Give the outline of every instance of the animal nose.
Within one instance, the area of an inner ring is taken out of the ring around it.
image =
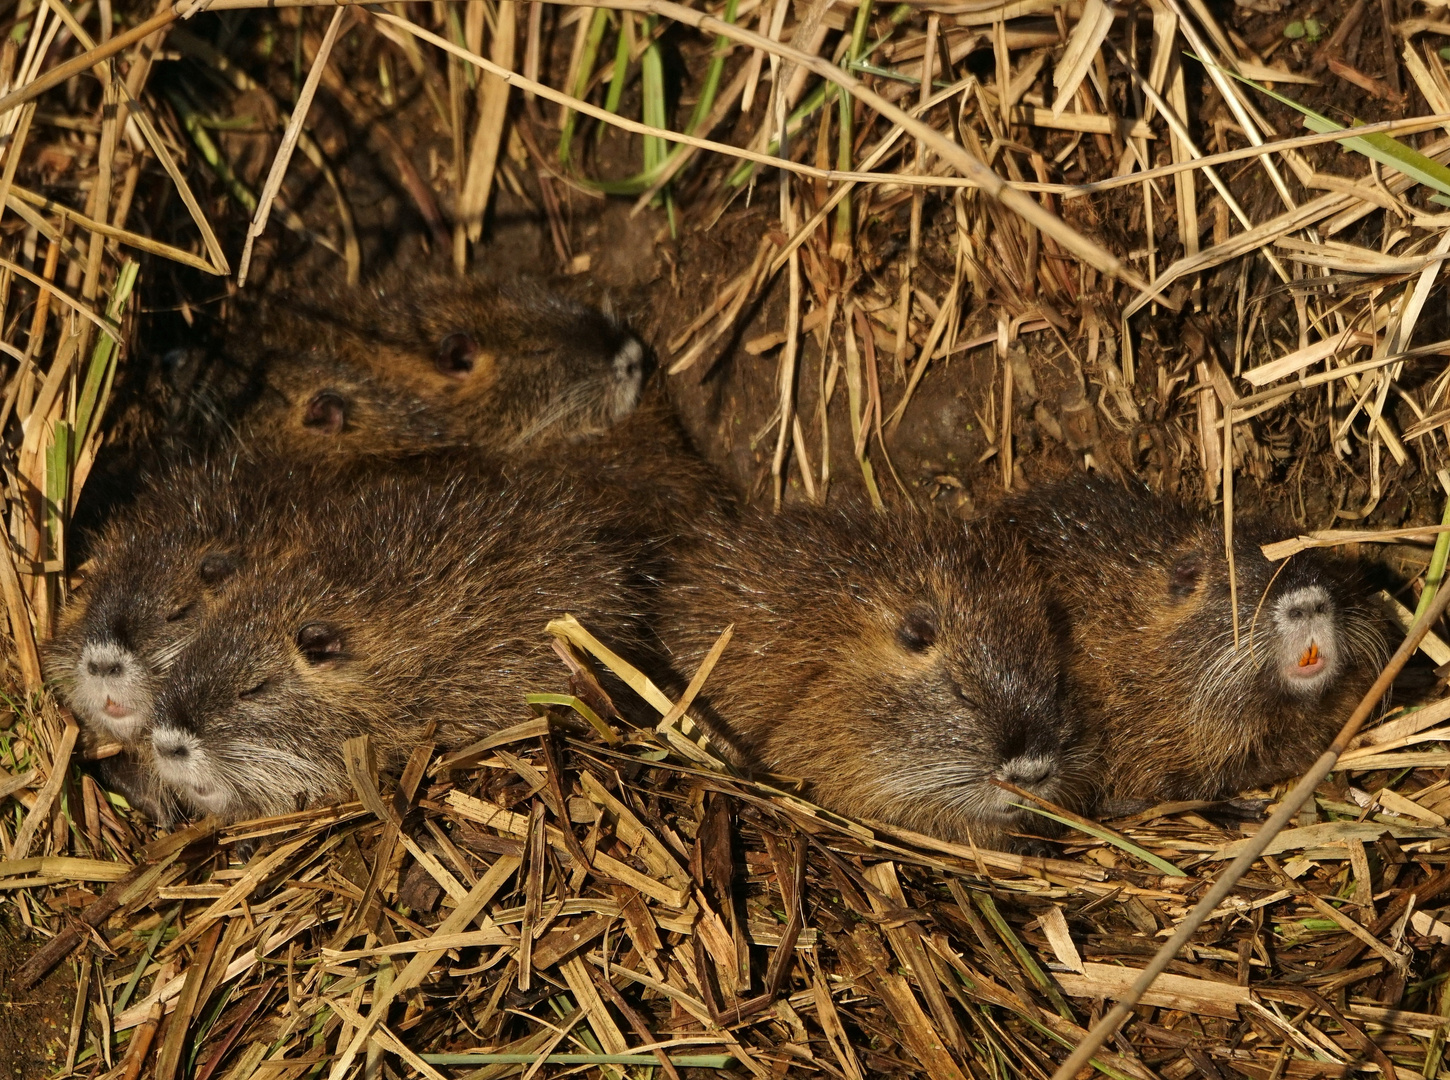
[[[124,672],[124,666],[120,660],[92,660],[88,661],[87,670],[90,676],[97,677],[116,678],[121,676]]]
[[[1017,786],[1030,789],[1044,783],[1050,779],[1054,771],[1054,764],[1051,758],[1038,755],[1022,755],[1009,760],[1002,766],[1001,773],[1003,779]]]
[[[160,756],[174,760],[184,760],[189,756],[190,748],[185,742],[173,742],[165,740],[153,740],[155,752]]]

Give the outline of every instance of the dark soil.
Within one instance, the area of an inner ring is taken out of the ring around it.
[[[15,972],[40,943],[20,922],[12,906],[4,905],[0,907],[0,1076],[10,1080],[26,1080],[54,1075],[65,1062],[76,991],[75,970],[70,963],[61,964],[40,984],[18,997],[13,993],[12,980]]]

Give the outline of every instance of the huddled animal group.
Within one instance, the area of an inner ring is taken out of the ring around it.
[[[272,305],[234,339],[222,379],[199,380],[190,397],[219,438],[174,460],[94,537],[84,577],[47,652],[48,672],[93,745],[118,742],[124,750],[103,760],[103,778],[162,823],[201,813],[232,819],[289,812],[348,795],[343,742],[366,733],[385,766],[398,767],[425,737],[445,749],[464,745],[526,717],[525,694],[555,688],[566,675],[542,628],[566,612],[677,695],[728,625],[735,631],[691,710],[742,771],[795,779],[824,807],[949,839],[997,846],[1043,830],[1020,793],[1089,813],[1106,800],[1216,799],[1294,775],[1320,753],[1379,670],[1388,638],[1356,568],[1314,550],[1272,565],[1259,544],[1283,533],[1269,521],[1237,521],[1234,590],[1215,518],[1140,488],[1087,476],[1038,487],[969,524],[907,509],[762,512],[742,508],[691,446],[659,392],[647,390],[647,348],[611,316],[532,287],[426,278],[395,287]]]

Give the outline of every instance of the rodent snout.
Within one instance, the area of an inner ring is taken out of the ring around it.
[[[232,798],[227,783],[218,781],[215,764],[196,735],[167,725],[153,727],[151,738],[155,771],[164,784],[173,789],[186,801],[204,812],[222,813],[229,808]]]
[[[643,344],[637,338],[629,337],[613,356],[612,369],[615,382],[613,408],[614,419],[620,419],[632,412],[638,403],[646,375],[646,356]]]
[[[1012,758],[1003,763],[997,771],[998,779],[1030,791],[1048,784],[1055,778],[1058,763],[1055,755],[1036,753],[1026,753]]]
[[[94,723],[125,743],[136,736],[147,720],[150,708],[150,693],[147,687],[147,673],[131,651],[112,641],[88,643],[75,664],[75,681],[69,696],[71,707],[82,721]]]
[[[1298,692],[1317,691],[1334,676],[1339,668],[1337,619],[1334,605],[1327,590],[1317,584],[1293,590],[1284,596],[1275,604],[1273,617],[1277,640],[1277,656],[1279,669],[1287,686]]]

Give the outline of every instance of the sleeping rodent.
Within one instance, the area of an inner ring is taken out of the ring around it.
[[[1370,686],[1388,653],[1386,628],[1358,568],[1321,550],[1304,551],[1277,565],[1264,558],[1260,545],[1286,535],[1272,520],[1237,513],[1233,527],[1240,639],[1236,649],[1223,529],[1215,518],[1146,489],[1091,476],[1041,486],[1002,504],[995,516],[1019,531],[1033,551],[1036,576],[1050,582],[1070,620],[1072,639],[1069,668],[1073,705],[1104,739],[1103,792],[1113,800],[1215,799],[1300,774],[1317,758]]]
[[[535,284],[426,275],[359,290],[276,298],[270,304],[282,336],[267,366],[266,383],[296,411],[312,399],[286,390],[314,376],[308,356],[286,352],[286,339],[305,321],[309,337],[325,337],[324,355],[333,364],[352,369],[354,378],[369,375],[407,406],[390,420],[428,416],[456,441],[496,450],[516,451],[522,447],[575,440],[605,431],[630,414],[638,403],[648,365],[648,353],[639,338],[610,316]],[[354,424],[361,430],[390,418],[369,412]]]
[[[577,439],[606,430],[633,412],[650,365],[645,344],[616,319],[540,284],[425,274],[392,277],[370,286],[321,286],[309,292],[275,294],[239,304],[215,347],[196,344],[168,352],[144,401],[130,411],[155,414],[129,417],[130,441],[165,450],[213,448],[236,439],[264,439],[301,453],[359,449],[382,453],[455,443],[508,451]]]
[[[735,632],[697,698],[701,717],[744,766],[804,779],[808,796],[836,812],[872,817],[951,840],[998,844],[1043,820],[1012,805],[1021,800],[992,782],[1005,780],[1057,803],[1075,803],[1086,786],[1088,764],[1076,715],[1062,707],[1064,643],[1054,626],[1046,591],[1029,571],[1024,550],[1005,530],[984,527],[964,536],[959,524],[909,515],[795,511],[776,517],[748,516],[701,529],[695,542],[682,545],[661,595],[657,627],[676,688],[683,686],[728,624]]]
[[[175,656],[151,711],[151,743],[157,774],[187,809],[232,818],[284,812],[349,791],[341,750],[347,739],[367,732],[385,767],[404,760],[430,720],[439,746],[456,746],[527,716],[524,694],[554,687],[565,673],[543,630],[546,621],[569,612],[624,655],[636,651],[655,582],[650,569],[655,544],[606,503],[548,477],[477,475],[452,462],[407,461],[319,476],[292,527],[307,541],[287,545],[279,558],[242,566]]]

